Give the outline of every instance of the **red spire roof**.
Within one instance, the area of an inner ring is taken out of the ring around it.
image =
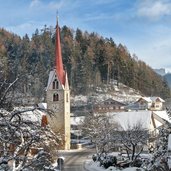
[[[65,85],[65,72],[63,68],[63,64],[61,51],[60,36],[60,30],[58,25],[58,21],[57,23],[56,30],[56,42],[55,53],[56,71],[59,79],[61,83],[61,84]]]

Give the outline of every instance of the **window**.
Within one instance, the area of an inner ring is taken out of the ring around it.
[[[56,78],[53,82],[52,87],[54,89],[58,89],[59,85],[58,86],[58,82]]]
[[[57,79],[56,82],[56,89],[60,88],[59,87]]]
[[[53,81],[53,89],[55,89],[55,81]]]
[[[66,95],[66,101],[67,103],[69,99],[68,98],[68,92]]]
[[[155,107],[155,103],[152,103],[151,107]]]
[[[57,94],[53,94],[53,101],[59,101],[59,95]]]
[[[161,106],[157,105],[154,107],[158,108]]]
[[[144,105],[144,101],[140,101],[140,105]]]

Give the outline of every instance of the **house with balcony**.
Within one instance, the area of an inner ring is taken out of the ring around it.
[[[134,103],[128,106],[127,105],[127,109],[134,110],[148,110],[155,111],[159,111],[163,110],[164,105],[165,101],[162,98],[158,97],[142,97],[140,98]]]
[[[125,106],[126,106],[124,103],[114,100],[111,98],[108,99],[103,101],[95,104],[93,105],[92,109],[94,113],[100,113],[115,112],[120,112],[125,110]]]

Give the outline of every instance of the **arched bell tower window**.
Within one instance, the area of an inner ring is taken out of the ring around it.
[[[56,78],[53,82],[52,87],[54,89],[58,89],[59,85],[57,80]]]
[[[53,93],[53,101],[59,101],[59,95],[55,93],[54,95]]]

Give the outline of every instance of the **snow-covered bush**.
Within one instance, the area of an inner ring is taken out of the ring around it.
[[[23,113],[27,111],[20,110],[9,112],[5,110],[1,109],[0,112],[0,151],[1,149],[0,158],[0,168],[9,168],[6,170],[19,171],[24,170],[22,171],[30,170],[28,171],[36,170],[43,171],[50,167],[51,163],[53,162],[53,158],[54,154],[51,154],[53,147],[53,151],[57,152],[58,143],[59,139],[51,130],[48,125],[43,127],[41,125],[39,122],[26,119],[22,117]],[[34,112],[37,108],[33,108],[29,110],[31,110]]]
[[[147,171],[154,171],[158,170],[165,171],[169,171],[169,160],[170,160],[168,148],[169,147],[168,142],[169,136],[171,133],[171,123],[165,120],[165,122],[162,127],[157,128],[159,133],[157,137],[156,138],[156,144],[153,151],[151,160],[144,163],[142,167]],[[169,117],[171,117],[171,110],[169,109],[166,110]]]

